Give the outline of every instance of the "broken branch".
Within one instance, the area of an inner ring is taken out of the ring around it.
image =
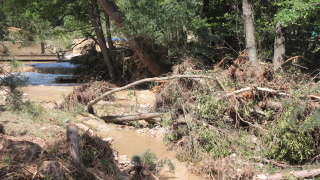
[[[148,82],[159,81],[176,79],[181,78],[194,78],[192,79],[205,78],[213,79],[216,78],[211,76],[197,75],[175,75],[177,76],[159,77],[151,78],[147,78],[134,82],[122,87],[114,89],[105,93],[89,102],[87,106],[87,111],[92,114],[94,114],[93,105],[100,101],[101,100],[105,97],[114,93],[120,91],[130,88],[143,83]]]
[[[222,99],[225,98],[238,94],[243,92],[255,90],[268,92],[273,93],[280,95],[286,96],[290,96],[289,94],[277,91],[272,89],[259,87],[248,87],[238,90],[232,92],[224,95],[223,97],[222,95]]]

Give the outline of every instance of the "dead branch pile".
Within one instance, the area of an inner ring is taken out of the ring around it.
[[[2,160],[0,163],[0,179],[55,179],[59,180],[68,179],[103,179],[108,180],[117,177],[125,175],[125,173],[120,172],[115,159],[115,153],[111,148],[109,143],[104,141],[99,137],[95,136],[91,136],[85,133],[80,136],[80,145],[81,165],[74,162],[70,157],[65,139],[62,139],[43,149],[36,144],[25,141],[7,141],[5,138],[5,146],[0,149],[0,153]]]
[[[85,105],[89,103],[89,102],[102,94],[111,90],[111,88],[114,88],[114,85],[104,81],[96,81],[98,82],[93,82],[85,83],[80,86],[76,88],[66,97],[65,98],[64,106],[62,107],[67,107],[69,108],[77,106],[78,103]],[[115,99],[114,95],[110,95],[105,97],[101,100],[110,101],[114,101]]]
[[[155,107],[157,111],[171,111],[170,115],[164,118],[163,124],[167,125],[167,140],[176,143],[177,156],[180,160],[192,162],[196,164],[195,168],[191,168],[194,172],[205,173],[211,177],[219,179],[225,174],[232,178],[239,178],[250,179],[253,173],[259,173],[258,168],[253,168],[257,162],[251,160],[252,167],[248,167],[242,164],[242,168],[248,169],[244,172],[240,167],[238,172],[226,173],[229,167],[220,166],[231,154],[242,157],[238,159],[249,161],[258,155],[270,160],[261,163],[276,165],[269,162],[280,162],[276,164],[300,164],[304,162],[310,162],[319,157],[320,149],[318,145],[320,125],[317,123],[320,116],[319,91],[319,84],[313,82],[311,77],[305,74],[280,71],[275,72],[271,64],[262,64],[254,67],[240,56],[232,65],[222,67],[223,61],[210,70],[195,65],[192,59],[186,60],[182,64],[175,66],[172,76],[188,74],[189,75],[203,75],[213,77],[205,79],[179,79],[165,82],[157,96]],[[215,165],[207,172],[203,172],[208,161],[221,162]]]

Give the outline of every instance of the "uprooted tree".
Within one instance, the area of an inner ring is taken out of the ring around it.
[[[161,62],[159,58],[161,57],[157,52],[153,51],[152,44],[148,43],[148,39],[144,37],[133,37],[129,34],[125,34],[125,35],[129,41],[130,45],[139,57],[141,62],[142,62],[153,75],[158,76],[159,76],[168,72],[168,68],[162,63]],[[99,3],[107,14],[113,19],[115,23],[119,28],[123,28],[124,26],[124,21],[123,16],[124,16],[120,11],[118,7],[113,1],[109,0],[98,0]]]

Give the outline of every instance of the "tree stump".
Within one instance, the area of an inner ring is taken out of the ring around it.
[[[78,126],[74,125],[68,125],[67,128],[67,138],[69,153],[73,161],[77,162],[75,163],[80,163],[80,154],[79,143],[78,130]]]

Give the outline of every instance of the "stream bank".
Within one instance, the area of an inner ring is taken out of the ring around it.
[[[118,152],[118,157],[124,159],[129,159],[133,156],[141,153],[149,149],[156,154],[158,158],[166,157],[172,160],[176,168],[175,173],[172,173],[165,171],[160,174],[160,179],[200,179],[198,177],[191,175],[187,172],[186,164],[180,162],[174,158],[174,152],[170,150],[164,145],[162,133],[163,129],[159,126],[158,130],[143,128],[136,128],[133,126],[121,126],[109,123],[105,123],[97,118],[90,116],[78,116],[77,120],[81,122],[77,124],[83,128],[89,127],[102,139],[112,139],[111,147]],[[148,90],[130,90],[128,91],[122,91],[115,94],[116,98],[116,101],[110,102],[100,102],[94,107],[98,110],[98,115],[125,115],[134,113],[138,113],[142,111],[149,111],[151,110],[155,100],[155,94]],[[45,105],[47,110],[52,111],[59,111],[54,109],[54,106],[47,106],[47,104],[59,104],[63,99],[63,94],[66,95],[70,93],[78,85],[74,84],[66,84],[62,85],[56,84],[50,84],[47,80],[45,84],[38,83],[42,81],[35,81],[39,84],[32,84],[23,88],[23,92],[27,95],[29,100],[33,102],[38,102]],[[64,118],[59,120],[66,123],[71,119]],[[25,71],[32,71],[29,66],[23,69]],[[45,66],[44,62],[42,66]],[[47,75],[43,76],[41,77],[46,77]]]

